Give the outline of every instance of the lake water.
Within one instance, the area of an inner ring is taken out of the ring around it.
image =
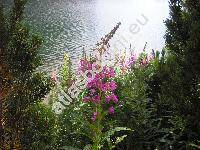
[[[75,64],[80,57],[83,48],[88,49],[95,46],[96,42],[100,40],[105,34],[109,33],[118,22],[122,23],[120,27],[112,39],[110,44],[113,49],[111,52],[117,51],[120,53],[128,49],[131,44],[137,54],[142,51],[146,41],[147,43],[147,52],[152,49],[161,50],[164,45],[165,26],[163,22],[168,16],[169,12],[167,0],[30,0],[26,8],[27,16],[28,20],[35,31],[41,33],[45,40],[45,42],[41,50],[41,54],[44,59],[44,68],[51,70],[55,68],[55,66],[61,63],[63,58],[63,55],[66,51],[72,59]]]

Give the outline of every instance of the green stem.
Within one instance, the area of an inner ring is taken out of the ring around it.
[[[97,130],[95,136],[96,134],[95,141],[95,145],[94,149],[96,150],[100,150],[100,146],[102,145],[100,145],[101,131],[100,127],[101,117],[98,117],[102,115],[101,114],[101,110],[100,112],[101,105],[101,101],[100,103],[97,107],[98,116],[97,118]],[[100,99],[101,97],[101,90],[100,92]]]
[[[101,100],[100,102],[96,108],[97,110],[98,115],[97,113],[98,117],[97,118],[97,130],[95,134],[95,140],[93,149],[96,150],[100,150],[100,145],[101,147],[100,143],[101,133],[100,125],[101,117],[98,116],[101,116],[101,110],[100,112],[101,104]],[[100,88],[100,99],[102,96],[102,92]],[[101,64],[101,59],[102,57],[100,54],[100,62]]]

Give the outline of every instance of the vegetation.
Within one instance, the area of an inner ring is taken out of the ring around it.
[[[109,41],[114,35],[120,25],[120,23],[98,43],[93,53],[96,57],[83,55],[77,73],[73,73],[70,61],[66,53],[64,57],[64,63],[59,74],[53,73],[50,79],[43,74],[35,71],[36,68],[42,64],[38,54],[38,50],[43,41],[38,36],[30,32],[23,19],[23,13],[26,0],[14,0],[13,8],[11,13],[6,14],[2,3],[0,0],[0,149],[4,150],[15,149],[32,149],[36,150],[61,149],[84,149],[101,150],[105,149],[124,150],[166,150],[170,149],[177,150],[193,150],[200,149],[200,57],[200,53],[199,49],[200,45],[200,0],[170,0],[170,18],[165,21],[167,27],[166,36],[166,45],[161,52],[152,51],[149,55],[144,51],[138,56],[134,53],[129,56],[116,56],[115,62],[110,65],[103,65],[102,59],[109,47]],[[70,88],[75,86],[83,80],[86,85],[81,84],[76,91],[80,91],[68,106],[68,99],[63,94],[63,92],[68,93]],[[62,113],[57,114],[51,109],[59,101],[63,109]],[[46,105],[41,101],[45,96],[49,103]]]
[[[36,35],[30,33],[29,30],[23,21],[23,12],[26,1],[22,0],[15,0],[13,8],[10,14],[6,14],[1,0],[0,3],[0,68],[0,133],[0,149],[20,149],[27,147],[25,140],[29,140],[30,137],[34,137],[35,132],[33,133],[27,132],[30,130],[29,127],[30,122],[27,118],[31,110],[34,110],[35,105],[40,102],[42,97],[47,94],[50,89],[50,80],[43,75],[45,74],[37,73],[35,71],[36,67],[40,65],[40,61],[38,53],[38,49],[42,42],[40,38]],[[43,113],[40,117],[47,118],[51,116],[46,116],[45,117]],[[49,131],[45,131],[41,134],[47,133]],[[36,123],[35,120],[33,120],[33,123]],[[41,107],[37,109],[40,111]]]

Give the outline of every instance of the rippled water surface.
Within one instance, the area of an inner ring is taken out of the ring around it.
[[[111,47],[117,49],[118,51],[122,51],[128,48],[130,44],[134,47],[135,51],[139,53],[143,49],[145,42],[148,42],[147,49],[153,49],[160,50],[164,45],[164,38],[165,28],[163,21],[168,17],[168,4],[167,0],[30,0],[26,8],[27,16],[28,20],[35,31],[40,32],[44,38],[45,42],[41,50],[41,53],[44,58],[44,68],[48,68],[48,70],[52,70],[56,65],[62,63],[63,53],[68,52],[74,63],[76,62],[81,53],[82,48],[93,47],[97,41],[106,34],[120,21],[122,24],[111,42]]]

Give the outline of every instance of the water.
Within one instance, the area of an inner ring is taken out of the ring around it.
[[[167,0],[30,0],[26,8],[26,15],[30,24],[36,32],[40,32],[46,41],[41,49],[41,54],[44,59],[44,68],[48,70],[53,70],[58,65],[62,63],[63,55],[66,51],[72,59],[73,63],[77,63],[77,61],[80,57],[83,46],[87,49],[94,47],[95,43],[101,39],[106,34],[120,21],[122,24],[111,42],[112,52],[117,50],[120,54],[128,49],[130,44],[134,47],[135,52],[138,53],[142,51],[146,41],[147,43],[147,51],[152,49],[161,50],[164,45],[164,41],[165,27],[163,22],[168,16],[169,12]]]

